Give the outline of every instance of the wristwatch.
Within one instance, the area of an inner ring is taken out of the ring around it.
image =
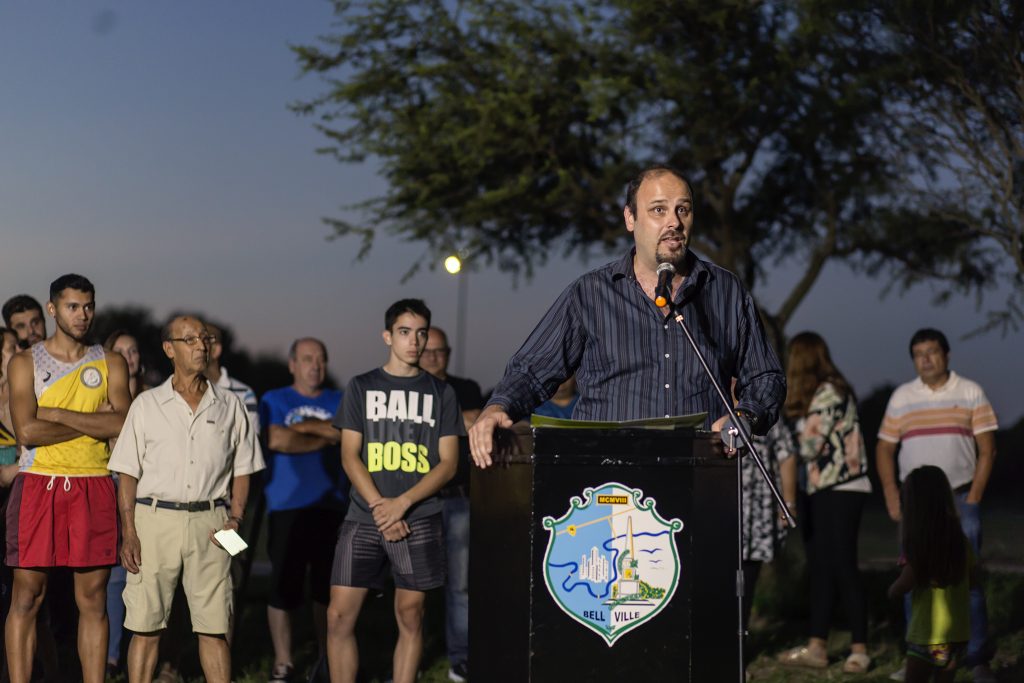
[[[741,416],[747,419],[750,425],[752,432],[757,425],[759,421],[758,416],[748,411],[740,409],[734,411],[737,416]]]

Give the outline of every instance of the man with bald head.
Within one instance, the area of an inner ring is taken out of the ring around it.
[[[728,433],[732,426],[727,412],[669,306],[658,306],[659,271],[668,263],[670,297],[675,312],[684,317],[696,343],[720,387],[728,387],[735,377],[736,413],[746,430],[763,436],[776,421],[787,391],[784,374],[766,335],[755,302],[736,275],[696,255],[690,248],[694,233],[696,200],[691,185],[680,172],[667,165],[656,165],[641,170],[627,185],[622,213],[626,230],[633,236],[633,248],[614,261],[581,276],[565,289],[505,368],[505,372],[469,434],[473,460],[483,468],[492,464],[495,428],[511,426],[553,395],[560,384],[575,373],[580,398],[573,409],[573,420],[622,421],[705,413],[704,430]]]
[[[121,474],[118,499],[123,535],[121,559],[129,574],[124,595],[126,610],[125,628],[134,633],[128,652],[128,672],[131,683],[152,681],[161,633],[166,628],[175,589],[180,579],[188,602],[193,629],[198,635],[200,660],[207,682],[224,683],[230,681],[230,653],[227,641],[232,607],[230,556],[212,536],[217,530],[239,530],[246,504],[251,475],[265,468],[261,452],[241,399],[209,381],[204,374],[209,363],[210,333],[201,321],[188,315],[172,319],[162,330],[163,350],[173,365],[173,375],[161,385],[140,394],[132,404],[110,459],[109,468]]]
[[[331,422],[341,402],[342,392],[324,387],[328,358],[325,346],[319,339],[308,337],[295,340],[290,347],[288,366],[293,378],[292,385],[266,392],[260,402],[260,420],[266,430],[268,453],[268,474],[265,489],[268,513],[268,552],[271,563],[271,581],[267,613],[274,653],[270,683],[292,680],[293,673],[291,613],[303,604],[307,572],[309,576],[315,626],[321,657],[325,656],[327,606],[330,600],[330,576],[337,533],[345,514],[349,481],[342,470],[339,446],[340,432]]]

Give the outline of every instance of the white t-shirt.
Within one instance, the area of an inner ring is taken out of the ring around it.
[[[977,459],[975,435],[998,429],[997,418],[980,385],[951,371],[947,382],[937,389],[931,389],[919,378],[898,387],[890,398],[878,436],[883,441],[900,444],[898,460],[899,479],[904,479],[908,472],[925,465],[938,466],[945,472],[953,489],[973,481]]]

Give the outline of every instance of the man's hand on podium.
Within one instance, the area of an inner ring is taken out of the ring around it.
[[[490,405],[483,410],[469,431],[469,437],[471,456],[475,464],[483,469],[493,464],[492,455],[494,451],[494,437],[495,429],[500,427],[505,429],[512,428],[513,422],[503,408],[497,405]]]
[[[740,425],[734,425],[730,417],[726,414],[718,419],[712,426],[711,431],[719,433],[721,441],[720,442],[724,455],[729,458],[736,456],[738,452],[744,448],[742,439],[739,435],[738,430],[741,426],[748,436],[752,435],[750,422],[743,414],[737,414]]]

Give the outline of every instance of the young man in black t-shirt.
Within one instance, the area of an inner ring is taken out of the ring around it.
[[[380,589],[388,569],[395,582],[395,611],[399,634],[394,657],[393,683],[414,683],[420,659],[425,591],[442,586],[445,580],[445,553],[438,490],[456,473],[459,436],[466,432],[453,388],[419,368],[419,358],[426,344],[431,312],[420,299],[405,299],[394,304],[386,311],[383,338],[390,351],[384,366],[351,379],[333,424],[341,430],[342,465],[352,485],[349,508],[336,545],[328,619],[328,650],[332,683],[354,683],[359,666],[354,627],[368,589]]]

